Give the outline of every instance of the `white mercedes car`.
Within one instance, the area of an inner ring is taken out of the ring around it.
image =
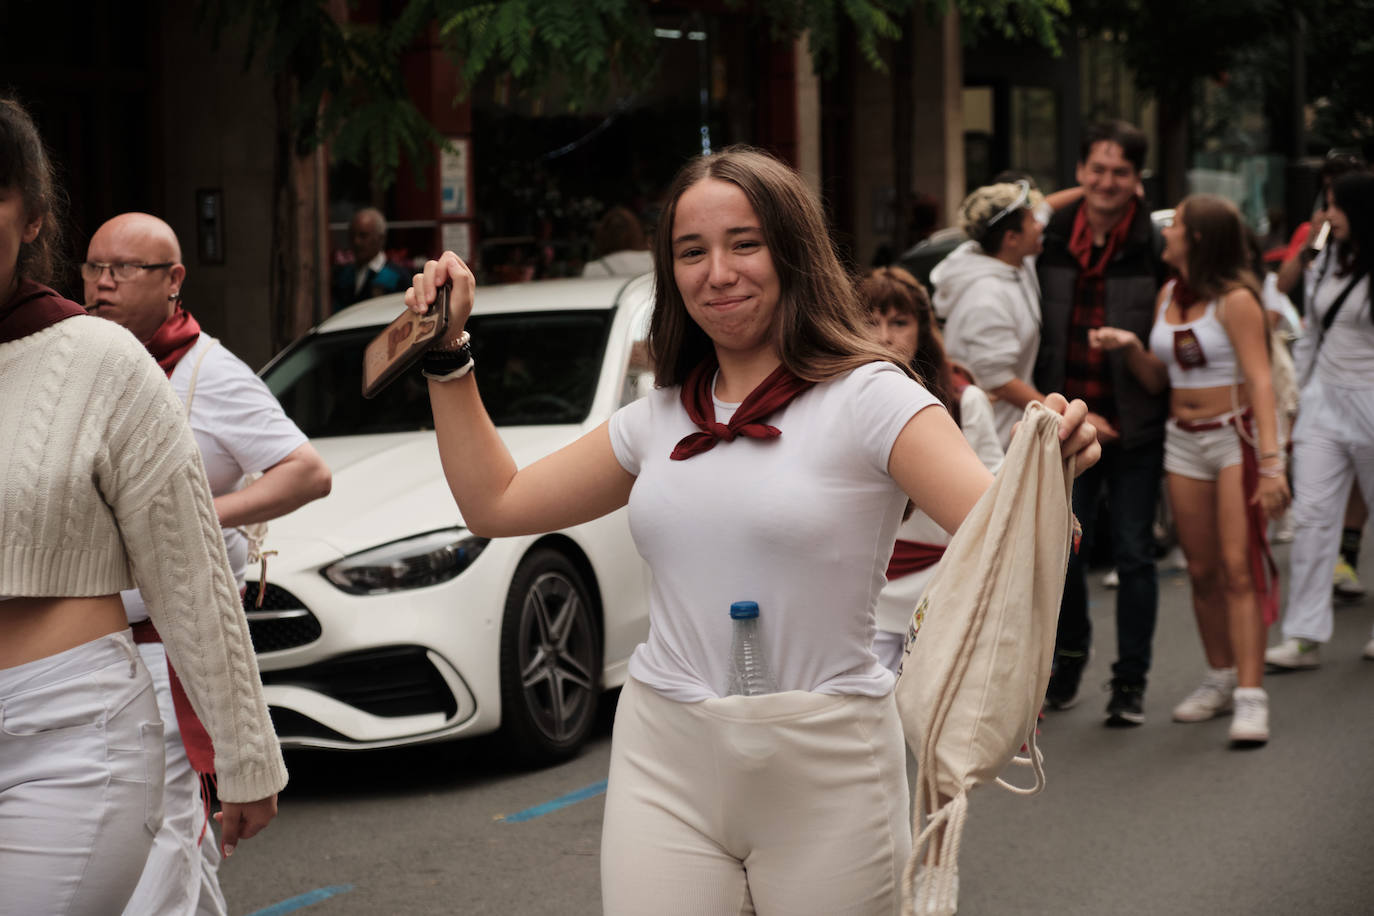
[[[624,510],[593,522],[544,535],[487,540],[467,531],[442,473],[425,382],[416,369],[369,401],[360,396],[363,347],[404,308],[399,294],[362,302],[326,320],[264,367],[262,378],[333,470],[332,494],[270,524],[264,548],[278,552],[269,558],[261,608],[255,570],[250,570],[246,607],[266,695],[281,742],[288,747],[364,749],[475,736],[499,730],[518,758],[535,764],[574,755],[592,727],[600,693],[624,683],[629,653],[646,637],[649,573],[631,542]],[[618,407],[653,388],[644,344],[652,302],[652,277],[552,281],[480,288],[469,325],[482,399],[518,465],[525,466],[603,423]]]

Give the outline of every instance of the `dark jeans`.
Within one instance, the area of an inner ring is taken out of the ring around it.
[[[1084,531],[1079,552],[1070,558],[1058,625],[1056,649],[1067,651],[1086,651],[1091,644],[1092,628],[1088,612],[1085,558],[1091,557],[1099,495],[1106,487],[1114,559],[1119,579],[1116,608],[1117,659],[1113,667],[1114,678],[1122,682],[1143,685],[1150,667],[1152,641],[1157,619],[1158,589],[1152,528],[1162,479],[1163,444],[1160,440],[1128,449],[1113,444],[1104,447],[1101,461],[1075,480],[1072,503]]]

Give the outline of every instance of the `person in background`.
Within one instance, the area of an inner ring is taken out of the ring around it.
[[[184,305],[181,292],[186,276],[179,243],[171,227],[155,215],[126,212],[107,221],[92,236],[82,271],[87,312],[117,323],[134,334],[163,369],[185,409],[208,479],[238,589],[243,589],[250,548],[244,528],[276,518],[328,493],[332,476],[323,461],[252,370],[206,333]],[[125,910],[130,914],[227,913],[218,878],[219,855],[216,843],[200,841],[207,827],[198,772],[208,775],[214,761],[209,753],[195,760],[197,737],[205,733],[198,721],[182,729],[167,657],[140,591],[132,589],[121,597],[136,640],[153,680],[164,725],[165,757],[164,819],[138,885]],[[131,269],[140,264],[164,264],[157,269]]]
[[[1041,287],[1042,328],[1035,377],[1039,391],[1062,390],[1085,401],[1103,442],[1103,462],[1074,483],[1074,512],[1083,527],[1082,545],[1069,562],[1046,708],[1063,710],[1075,704],[1093,636],[1087,607],[1086,560],[1091,557],[1100,495],[1106,494],[1118,588],[1116,594],[1117,653],[1105,717],[1108,726],[1135,726],[1144,722],[1143,704],[1159,601],[1153,530],[1162,473],[1166,398],[1145,389],[1129,369],[1123,356],[1090,346],[1089,331],[1105,326],[1122,328],[1144,341],[1153,323],[1155,299],[1165,272],[1149,213],[1137,194],[1148,141],[1138,129],[1122,122],[1109,122],[1092,126],[1082,140],[1076,178],[1085,193],[1080,201],[1055,212],[1046,227],[1043,250],[1036,265]]]
[[[994,419],[993,405],[966,370],[947,359],[928,293],[910,273],[899,267],[884,267],[872,271],[859,282],[859,296],[867,309],[874,338],[897,353],[911,368],[949,412],[980,461],[995,475],[1005,454]],[[901,662],[913,611],[936,569],[950,536],[925,513],[914,509],[897,531],[897,540],[886,573],[887,583],[878,597],[874,651],[880,662],[897,674]]]
[[[1309,302],[1308,331],[1294,353],[1300,380],[1304,380],[1293,438],[1295,536],[1290,555],[1291,580],[1282,628],[1284,640],[1267,651],[1267,664],[1285,670],[1309,669],[1320,665],[1320,646],[1331,639],[1333,624],[1331,566],[1341,548],[1341,525],[1352,485],[1358,480],[1362,493],[1374,493],[1374,306],[1371,302],[1371,274],[1374,270],[1374,174],[1353,171],[1332,183],[1327,213],[1331,241],[1316,262],[1316,276]],[[1362,654],[1374,660],[1373,636]]]
[[[655,306],[648,334],[658,388],[568,446],[525,468],[517,468],[482,406],[465,325],[473,307],[474,277],[452,251],[426,264],[407,297],[407,307],[424,312],[442,284],[452,283],[450,336],[425,357],[440,451],[449,484],[467,524],[484,537],[560,529],[628,506],[631,532],[653,575],[648,638],[633,654],[616,713],[601,849],[603,909],[610,916],[741,912],[894,914],[911,841],[905,751],[892,690],[895,678],[873,655],[874,605],[908,499],[948,531],[955,530],[993,480],[948,415],[891,352],[869,339],[856,289],[835,254],[819,202],[797,172],[762,151],[734,147],[687,162],[672,184],[655,246]],[[757,601],[763,650],[780,692],[759,696],[728,695],[732,603]],[[1063,413],[1061,451],[1089,467],[1097,457],[1092,428],[1081,422],[1085,407],[1050,394],[1046,406]]]
[[[950,356],[964,364],[991,398],[1000,444],[1005,450],[1028,402],[1044,400],[1032,379],[1040,341],[1040,294],[1033,260],[1041,251],[1042,225],[1036,212],[1043,200],[1025,179],[1015,183],[990,185],[973,191],[960,206],[960,224],[970,237],[932,270],[935,310],[945,321],[944,340]]]
[[[653,260],[642,225],[636,215],[627,207],[617,206],[609,209],[598,223],[594,237],[594,247],[597,258],[584,265],[583,276],[636,276],[653,270]]]
[[[1209,669],[1200,686],[1173,709],[1175,722],[1201,722],[1232,711],[1229,737],[1236,747],[1267,743],[1270,735],[1268,697],[1262,686],[1267,625],[1278,617],[1278,574],[1267,544],[1267,518],[1278,518],[1289,501],[1268,352],[1269,324],[1251,266],[1246,226],[1236,207],[1214,195],[1193,195],[1180,202],[1165,235],[1164,261],[1179,274],[1161,290],[1159,310],[1147,344],[1131,332],[1107,326],[1090,335],[1093,345],[1119,354],[1150,392],[1171,389],[1164,464],[1179,539],[1186,558],[1196,619]]]
[[[52,169],[33,121],[17,103],[0,97],[0,481],[0,762],[0,909],[7,913],[105,916],[122,911],[139,879],[163,818],[163,727],[150,675],[130,633],[119,591],[138,585],[172,661],[181,668],[191,705],[213,739],[224,854],[271,822],[287,773],[263,696],[248,628],[192,432],[163,372],[129,331],[91,316],[44,285],[59,243]],[[126,278],[165,275],[172,263],[140,261],[107,265]]]
[[[332,275],[331,290],[335,310],[381,295],[398,292],[406,288],[410,275],[404,267],[388,260],[385,254],[387,224],[384,215],[374,207],[359,209],[353,216],[349,225],[349,243],[353,258],[352,262],[336,266]]]

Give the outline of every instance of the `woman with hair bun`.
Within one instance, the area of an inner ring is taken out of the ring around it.
[[[991,398],[1001,446],[1007,448],[1013,429],[1028,403],[1045,399],[1032,382],[1040,339],[1041,309],[1034,259],[1041,249],[1043,197],[1025,179],[1012,183],[995,184],[976,189],[960,205],[959,222],[970,237],[931,271],[935,311],[946,320],[944,338],[949,355],[966,365]]]
[[[884,267],[872,271],[859,282],[859,296],[868,310],[870,326],[876,339],[896,352],[947,409],[978,458],[995,475],[1004,457],[988,396],[975,383],[968,370],[947,358],[927,290],[902,267]],[[882,663],[896,674],[900,665],[913,610],[933,575],[951,536],[923,512],[913,509],[898,530],[893,554],[886,571],[886,584],[878,597],[874,651]]]
[[[1164,463],[1169,496],[1192,587],[1193,606],[1209,670],[1199,686],[1172,710],[1175,722],[1198,722],[1233,712],[1229,734],[1233,747],[1259,746],[1269,739],[1268,697],[1262,686],[1266,627],[1277,617],[1278,579],[1266,538],[1267,518],[1279,517],[1289,502],[1268,353],[1269,327],[1256,277],[1251,273],[1245,225],[1235,206],[1220,197],[1202,194],[1188,197],[1177,206],[1172,224],[1164,229],[1163,261],[1178,273],[1161,291],[1148,344],[1124,329],[1105,327],[1089,331],[1090,345],[1124,353],[1131,371],[1152,394],[1171,388]]]

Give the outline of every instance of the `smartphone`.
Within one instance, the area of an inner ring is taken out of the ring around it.
[[[1308,247],[1313,251],[1318,252],[1322,251],[1327,243],[1331,229],[1331,222],[1325,221],[1320,228]]]
[[[367,345],[363,357],[362,393],[365,398],[373,398],[393,380],[415,365],[423,353],[443,338],[448,328],[448,302],[450,287],[446,285],[440,288],[428,311],[421,315],[407,309],[393,321]]]

